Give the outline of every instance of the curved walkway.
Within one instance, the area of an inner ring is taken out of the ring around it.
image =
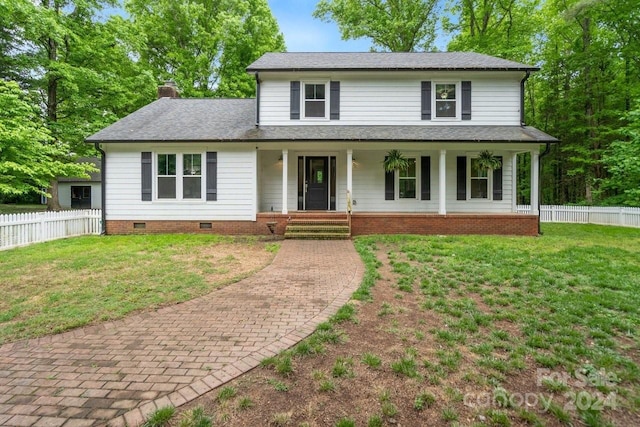
[[[257,366],[261,360],[292,346],[313,332],[318,324],[326,320],[345,304],[360,284],[364,268],[351,241],[296,241],[286,240],[271,265],[253,276],[191,301],[117,321],[80,329],[58,335],[8,344],[0,347],[0,426],[86,426],[107,424],[111,426],[137,426],[157,407],[182,405]]]

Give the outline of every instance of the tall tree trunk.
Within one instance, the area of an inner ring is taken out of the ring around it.
[[[58,116],[58,77],[54,75],[49,71],[47,78],[47,96],[46,103],[47,119],[49,124],[57,122]],[[61,210],[61,206],[59,202],[58,189],[58,184],[57,179],[53,179],[50,183],[49,193],[51,197],[47,199],[47,209],[55,211]],[[56,40],[52,37],[48,37],[46,42],[48,57],[48,66],[50,71],[52,64],[56,62],[58,58],[58,45]],[[52,7],[49,0],[43,0],[42,5],[46,8]],[[58,6],[54,3],[53,7],[58,11]]]

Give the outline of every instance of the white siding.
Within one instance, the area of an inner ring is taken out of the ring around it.
[[[431,126],[470,125],[520,125],[520,83],[523,73],[509,72],[473,72],[465,74],[459,72],[441,73],[400,73],[383,75],[379,73],[365,73],[353,74],[339,73],[325,76],[297,74],[269,75],[261,74],[262,81],[260,95],[260,125],[427,125]],[[305,79],[316,81],[340,80],[340,120],[290,120],[290,80],[306,81]],[[421,120],[421,81],[444,82],[458,82],[469,79],[472,83],[472,119],[463,121],[459,119],[451,120],[436,119],[432,120]]]
[[[438,152],[426,152],[403,150],[403,154],[409,158],[413,157],[417,159],[417,196],[420,197],[420,170],[419,162],[421,156],[431,156],[431,200],[403,199],[385,200],[385,175],[383,164],[385,152],[364,151],[355,153],[356,161],[353,171],[353,212],[437,212],[438,206],[438,183],[437,179],[438,169]],[[397,194],[397,180],[395,187]]]
[[[180,145],[172,150],[170,146],[158,147],[162,152],[195,153],[210,151],[217,151],[218,166],[217,201],[193,200],[165,200],[141,201],[141,151],[156,151],[154,147],[137,144],[115,145],[107,147],[106,186],[106,220],[255,220],[256,202],[256,151],[248,148],[231,150],[228,146]],[[205,168],[203,155],[203,170]]]
[[[91,209],[101,209],[101,184],[97,182],[60,182],[58,186],[59,203],[63,209],[71,209],[71,186],[91,186]]]

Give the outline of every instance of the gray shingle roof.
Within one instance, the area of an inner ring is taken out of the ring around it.
[[[88,138],[86,142],[218,142],[338,141],[444,141],[461,142],[465,141],[506,142],[556,142],[556,139],[532,127],[508,126],[473,126],[463,125],[441,126],[418,125],[408,126],[357,126],[353,125],[275,126],[255,126],[255,99],[185,99],[161,98],[135,112]]]
[[[328,70],[351,71],[376,70],[477,70],[481,71],[494,70],[523,71],[535,71],[540,68],[491,56],[469,52],[433,52],[411,53],[378,53],[374,52],[358,53],[266,53],[246,68],[250,72],[269,71],[324,71]]]

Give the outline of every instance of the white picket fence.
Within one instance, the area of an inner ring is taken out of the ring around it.
[[[577,223],[626,226],[631,227],[640,227],[640,208],[632,207],[610,207],[588,206],[541,205],[540,210],[540,221],[542,222]],[[517,213],[530,213],[530,205],[517,205]]]
[[[0,250],[68,237],[101,233],[101,210],[69,210],[71,211],[27,213],[11,214],[0,215]]]

